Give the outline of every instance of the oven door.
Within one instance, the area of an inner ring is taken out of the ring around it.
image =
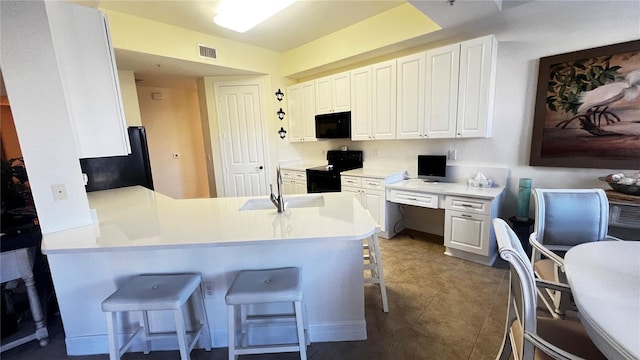
[[[341,181],[339,172],[317,171],[307,169],[306,173],[307,179],[307,192],[310,193],[335,192],[341,192]]]

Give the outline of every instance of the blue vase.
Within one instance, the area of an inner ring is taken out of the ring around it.
[[[517,210],[516,219],[522,221],[527,221],[529,218],[529,208],[531,189],[532,180],[529,178],[521,178],[519,181],[519,185],[517,205]]]

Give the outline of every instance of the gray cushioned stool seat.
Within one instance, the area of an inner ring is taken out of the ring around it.
[[[301,274],[299,268],[282,268],[280,269],[258,270],[249,270],[241,271],[235,279],[229,289],[225,298],[228,304],[244,304],[261,303],[302,301],[302,287]]]
[[[136,277],[103,301],[102,306],[103,311],[111,312],[116,311],[168,310],[179,309],[188,299],[199,286],[201,278],[199,274],[171,274],[167,275],[140,275]]]
[[[248,270],[240,271],[230,286],[225,298],[228,309],[228,328],[229,360],[236,360],[239,355],[288,352],[299,351],[301,360],[307,360],[306,353],[307,338],[302,307],[303,291],[301,272],[299,268],[290,267],[285,268],[258,270]],[[293,344],[259,345],[253,346],[248,344],[248,324],[253,318],[265,320],[267,317],[275,320],[279,318],[294,319],[296,327],[297,343]],[[293,314],[279,314],[273,315],[257,314],[247,315],[247,306],[255,304],[276,303],[283,303],[288,302],[293,303]],[[240,334],[237,338],[236,316],[239,312],[240,318]]]
[[[197,273],[189,273],[187,274],[151,274],[139,275],[134,277],[102,302],[102,309],[106,314],[109,342],[109,352],[111,360],[118,360],[133,343],[134,339],[139,335],[143,336],[145,355],[151,351],[150,339],[173,337],[177,336],[181,359],[186,360],[190,359],[190,353],[199,339],[206,350],[210,351],[212,346],[210,338],[210,333],[203,298],[200,289],[201,275]],[[125,341],[122,348],[119,344],[120,337],[118,333],[118,312],[130,312],[133,311],[141,311],[143,319],[139,328]],[[176,325],[176,333],[151,333],[149,329],[149,322],[148,311],[161,311],[168,310],[173,312]],[[194,331],[187,331],[187,320],[184,316],[185,306],[192,297],[194,304],[194,313],[199,323]]]

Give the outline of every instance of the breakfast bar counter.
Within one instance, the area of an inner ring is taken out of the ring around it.
[[[366,339],[362,261],[362,240],[377,231],[376,222],[351,194],[327,193],[285,197],[288,209],[283,213],[278,213],[267,197],[251,198],[217,198],[176,200],[141,187],[130,187],[88,193],[91,208],[96,210],[98,223],[43,235],[42,252],[47,255],[65,330],[68,355],[108,353],[105,317],[99,304],[131,276],[143,273],[200,272],[209,289],[204,296],[214,347],[227,347],[225,293],[238,270],[298,266],[302,271],[310,340],[314,342],[358,340]],[[173,322],[171,315],[160,313],[150,321],[153,331],[169,331]],[[263,330],[269,335],[287,341],[290,329],[283,325]],[[151,344],[155,350],[177,349],[177,342],[168,341]],[[124,323],[133,326],[139,319],[131,318]],[[142,349],[142,344],[133,344],[133,350]],[[276,303],[272,311],[279,311]]]

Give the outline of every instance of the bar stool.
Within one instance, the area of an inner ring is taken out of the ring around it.
[[[188,273],[186,274],[148,274],[136,276],[102,302],[102,310],[106,313],[109,341],[109,348],[110,360],[118,360],[132,344],[137,335],[141,334],[145,344],[144,354],[149,354],[151,350],[151,339],[164,338],[177,336],[181,359],[190,360],[190,353],[200,337],[207,352],[211,350],[210,332],[202,295],[200,289],[201,275],[196,273]],[[119,347],[118,323],[117,312],[131,312],[134,311],[142,311],[143,321],[133,335],[125,342],[124,346]],[[176,325],[176,333],[150,333],[148,311],[159,311],[172,309]],[[190,298],[193,298],[195,313],[199,323],[195,331],[186,331],[187,324],[184,315],[184,308]],[[188,342],[190,336],[192,341]]]
[[[236,360],[239,355],[290,352],[299,351],[301,360],[307,360],[306,350],[307,336],[304,324],[302,307],[303,289],[300,269],[293,267],[259,270],[248,270],[240,271],[230,286],[225,298],[228,309],[228,326],[229,360]],[[285,318],[290,319],[295,319],[298,343],[294,344],[264,345],[254,346],[248,345],[248,323],[254,320],[263,320],[268,319],[273,320]],[[252,305],[279,302],[293,302],[294,314],[260,315],[256,314],[247,315],[246,306]],[[238,307],[240,312],[240,338],[237,337],[236,320],[236,311]]]
[[[379,246],[379,239],[377,234],[374,234],[368,238],[365,244],[363,245],[364,251],[363,259],[365,272],[364,283],[377,283],[380,287],[383,309],[384,312],[389,312],[388,303],[382,261]]]

